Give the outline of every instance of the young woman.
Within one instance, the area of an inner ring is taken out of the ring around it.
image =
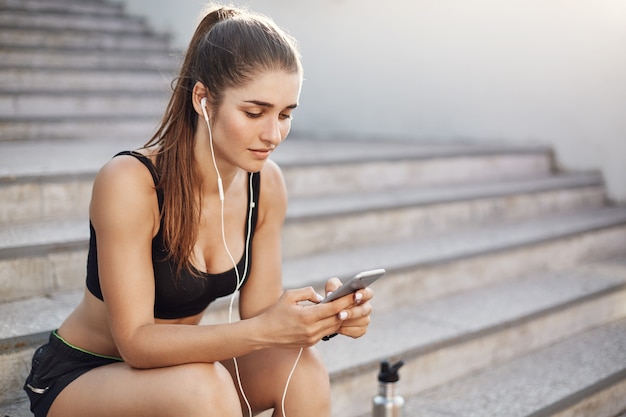
[[[282,292],[281,278],[281,231],[286,211],[286,190],[280,170],[268,157],[287,136],[299,97],[303,72],[294,42],[267,18],[235,8],[222,7],[211,10],[202,20],[193,37],[160,128],[145,148],[116,156],[104,166],[95,179],[90,210],[91,232],[86,292],[81,303],[44,346],[37,350],[25,388],[37,417],[162,416],[240,416],[274,408],[274,416],[329,416],[330,408],[328,373],[312,347],[324,336],[337,333],[357,338],[365,333],[369,322],[371,289],[319,305],[320,297],[311,287]],[[216,298],[230,295],[239,290],[239,321],[212,325],[199,325],[204,310]],[[327,293],[341,285],[337,278],[326,283]]]

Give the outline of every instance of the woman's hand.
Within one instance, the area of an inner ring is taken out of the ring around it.
[[[258,317],[262,322],[264,336],[267,346],[284,347],[299,347],[316,345],[324,336],[336,333],[342,334],[355,338],[362,336],[366,331],[369,321],[369,316],[372,309],[369,301],[373,295],[371,289],[363,289],[329,303],[319,303],[323,298],[311,287],[285,291],[276,303],[267,309]],[[333,290],[339,287],[342,283],[335,278],[326,283],[326,290]]]
[[[339,328],[334,333],[342,334],[353,338],[357,338],[364,335],[370,322],[370,315],[372,310],[372,306],[369,302],[373,297],[373,293],[372,289],[368,287],[329,303],[331,305],[340,302],[347,306],[340,311],[342,322]],[[333,292],[342,285],[341,281],[337,278],[332,278],[327,281],[325,288],[326,294]]]

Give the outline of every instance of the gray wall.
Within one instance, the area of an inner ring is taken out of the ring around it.
[[[232,2],[269,15],[299,40],[305,67],[305,83],[293,133],[315,137],[342,135],[362,138],[389,137],[422,140],[467,140],[546,144],[553,146],[562,169],[603,170],[612,199],[626,204],[626,9],[624,0],[389,0],[384,2],[369,0],[259,0],[246,2]],[[178,47],[185,48],[204,3],[198,0],[126,0],[129,11],[147,16],[157,30],[170,30]]]

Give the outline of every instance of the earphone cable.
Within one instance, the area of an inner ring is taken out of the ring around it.
[[[208,127],[210,148],[213,164],[218,177],[218,189],[220,198],[221,212],[221,229],[222,241],[226,252],[234,267],[237,283],[236,287],[231,297],[229,308],[229,323],[232,323],[233,306],[236,293],[240,289],[242,282],[237,265],[228,246],[225,235],[224,206],[224,196],[221,178],[216,162],[213,146],[213,142],[212,131],[206,109],[206,98],[203,98],[201,104],[204,117]],[[237,359],[234,356],[233,359],[238,386],[242,396],[246,404],[248,411],[250,417],[253,416],[251,406],[243,388]],[[246,257],[247,257],[249,242],[249,233],[246,245]],[[249,219],[251,216],[251,208],[250,213]]]
[[[210,147],[213,165],[217,174],[218,190],[220,198],[221,208],[221,229],[222,241],[226,252],[233,265],[237,280],[237,285],[231,296],[229,307],[228,322],[232,324],[232,317],[233,313],[235,296],[243,284],[243,280],[239,273],[237,265],[228,246],[225,234],[224,207],[224,195],[221,177],[216,162],[213,146],[213,141],[212,132],[206,108],[206,98],[203,98],[201,102],[203,114],[208,127]],[[254,173],[249,173],[249,189],[250,201],[248,211],[247,229],[245,251],[245,258],[243,276],[245,278],[248,272],[249,249],[252,226],[252,212],[256,205],[254,200],[253,183],[253,179]],[[283,417],[286,417],[285,406],[286,394],[292,378],[303,352],[303,348],[301,347],[287,379],[281,401],[281,408]],[[233,356],[233,360],[239,389],[248,409],[249,416],[252,417],[252,409],[248,399],[244,391],[242,383],[237,359]]]

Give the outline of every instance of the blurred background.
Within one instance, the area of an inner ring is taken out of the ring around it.
[[[535,143],[553,146],[560,166],[572,170],[601,170],[606,178],[609,198],[626,204],[626,3],[620,0],[537,1],[459,0],[321,0],[311,1],[257,0],[231,2],[270,16],[298,40],[302,50],[306,79],[293,133],[309,137],[346,136],[368,139],[393,138],[417,140]],[[125,0],[127,10],[147,17],[156,30],[170,32],[174,45],[184,50],[193,32],[200,11],[206,3],[200,0]]]

